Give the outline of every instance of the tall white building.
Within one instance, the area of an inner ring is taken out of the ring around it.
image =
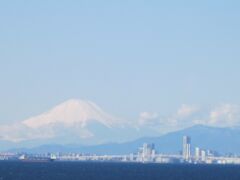
[[[183,150],[182,154],[183,152],[182,156],[183,154],[183,159],[187,161],[190,160],[191,154],[191,138],[188,136],[183,136]]]
[[[195,160],[198,161],[200,160],[201,156],[201,149],[198,147],[196,147],[195,150]]]
[[[206,160],[206,151],[205,150],[201,150],[201,159],[204,163]]]

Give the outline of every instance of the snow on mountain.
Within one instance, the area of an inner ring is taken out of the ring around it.
[[[89,139],[88,142],[89,144],[90,140],[93,142],[102,141],[101,137],[106,139],[105,135],[112,137],[109,135],[117,129],[124,127],[126,122],[123,120],[112,116],[102,110],[99,106],[94,103],[90,101],[86,101],[80,100],[72,99],[58,105],[47,112],[13,124],[0,125],[0,140],[16,142],[45,139],[46,140],[52,139],[52,140],[69,142],[78,141],[84,139]],[[93,140],[95,137],[95,141]]]
[[[105,112],[98,106],[94,103],[90,101],[77,100],[73,99],[65,102],[55,107],[51,110],[50,111],[38,116],[34,117],[28,119],[23,121],[23,124],[31,128],[39,128],[45,126],[57,124],[61,124],[66,126],[70,126],[79,125],[83,128],[89,123],[93,121],[96,121],[104,125],[109,128],[113,127],[119,124],[119,119],[113,117]]]

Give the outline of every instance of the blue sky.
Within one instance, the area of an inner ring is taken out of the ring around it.
[[[240,64],[240,2],[228,0],[176,1],[178,0],[164,1],[151,0],[147,1],[138,0],[128,1],[112,1],[108,0],[100,1],[53,0],[31,1],[23,1],[12,0],[0,2],[0,100],[0,123],[11,122],[25,119],[43,112],[55,105],[71,98],[88,99],[96,103],[105,110],[117,116],[133,119],[137,118],[140,112],[146,111],[155,112],[165,115],[171,113],[183,104],[191,104],[203,106],[212,106],[222,103],[228,103],[239,104],[240,100],[239,70]]]

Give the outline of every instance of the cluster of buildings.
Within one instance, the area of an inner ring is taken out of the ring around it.
[[[144,143],[142,147],[138,149],[140,150],[139,151],[137,157],[137,159],[135,160],[142,162],[150,162],[155,160],[156,155],[155,146],[154,144],[150,144]]]
[[[182,149],[181,153],[175,154],[162,154],[157,152],[154,144],[144,143],[142,147],[140,147],[137,153],[133,153],[128,155],[95,155],[91,154],[71,153],[59,153],[53,154],[49,153],[45,154],[18,154],[8,153],[0,154],[0,160],[9,160],[32,161],[105,161],[126,162],[130,162],[153,163],[179,163],[202,164],[240,164],[240,157],[234,156],[228,157],[230,156],[221,156],[216,152],[210,150],[206,150],[199,147],[192,147],[191,141],[191,137],[187,136],[183,136],[182,145]]]
[[[182,163],[203,164],[240,164],[240,157],[232,157],[220,156],[217,152],[210,150],[206,150],[199,147],[195,147],[195,148],[191,146],[191,137],[187,136],[183,136],[182,146],[182,150],[180,154],[160,154],[156,153],[155,149],[153,144],[144,144],[140,149],[138,153],[138,158],[137,156],[136,161],[141,162],[147,162],[166,163]]]
[[[217,157],[219,157],[218,153],[216,152],[215,151],[202,149],[198,147],[195,147],[194,154],[192,153],[191,148],[191,138],[188,136],[183,136],[183,148],[182,152],[183,160],[186,162],[193,163],[191,162],[198,163],[210,163],[210,159],[217,159]]]

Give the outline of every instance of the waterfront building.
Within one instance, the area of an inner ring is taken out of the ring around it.
[[[145,143],[144,142],[143,147],[141,147],[138,153],[138,160],[144,162],[149,162],[154,160],[155,154],[155,149],[154,144],[149,144]]]
[[[183,159],[187,161],[189,161],[191,157],[191,138],[188,136],[183,136],[183,152],[182,156],[183,154]]]
[[[205,162],[206,160],[207,154],[205,150],[201,150],[201,161]]]
[[[198,161],[200,160],[201,156],[201,149],[198,147],[196,147],[195,150],[195,160]]]

